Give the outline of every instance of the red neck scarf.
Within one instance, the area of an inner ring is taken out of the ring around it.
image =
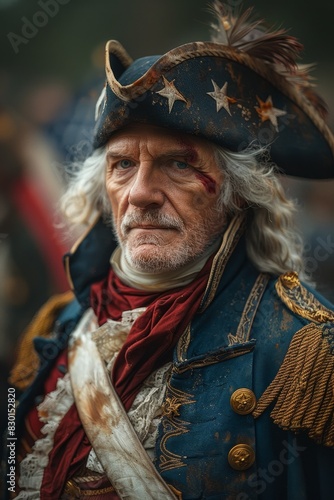
[[[124,285],[111,269],[106,279],[93,285],[91,292],[91,304],[101,326],[109,318],[120,321],[122,312],[140,307],[147,307],[146,311],[135,321],[114,365],[112,376],[114,386],[125,408],[129,409],[144,380],[155,370],[172,359],[172,354],[174,347],[198,308],[205,290],[212,262],[213,255],[207,262],[194,281],[185,286],[160,293],[149,293]]]

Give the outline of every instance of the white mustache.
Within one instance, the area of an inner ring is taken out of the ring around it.
[[[142,213],[133,212],[125,215],[122,220],[121,225],[121,231],[123,234],[127,234],[131,228],[142,225],[151,225],[164,228],[182,230],[184,229],[184,225],[182,220],[173,216],[162,213],[158,211],[151,210],[146,212]]]

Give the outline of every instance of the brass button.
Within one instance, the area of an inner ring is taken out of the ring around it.
[[[234,411],[239,414],[244,415],[250,414],[254,409],[256,405],[256,397],[254,393],[250,389],[244,388],[240,388],[235,391],[231,396],[230,401],[231,406]]]
[[[255,453],[251,446],[247,444],[238,444],[231,449],[228,455],[228,460],[229,464],[233,469],[242,471],[250,468],[254,464],[255,460]]]

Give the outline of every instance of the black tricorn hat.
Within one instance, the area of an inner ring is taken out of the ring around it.
[[[299,177],[324,179],[334,177],[334,137],[325,122],[326,106],[313,89],[307,66],[297,66],[296,60],[302,48],[301,44],[283,30],[269,31],[263,27],[263,21],[249,21],[251,9],[237,17],[223,4],[217,1],[214,5],[218,20],[216,37],[211,42],[193,42],[178,47],[161,56],[149,56],[133,61],[118,41],[108,41],[106,48],[106,85],[97,106],[97,119],[94,142],[94,148],[103,146],[114,132],[134,122],[166,127],[203,137],[231,151],[241,151],[253,145],[268,146],[272,161],[276,163],[281,173]]]

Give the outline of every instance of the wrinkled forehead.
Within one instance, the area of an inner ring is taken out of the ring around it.
[[[149,143],[163,149],[175,148],[175,150],[186,151],[190,154],[197,155],[213,155],[216,147],[213,143],[203,138],[190,134],[171,129],[166,128],[153,125],[145,125],[133,123],[117,131],[111,135],[107,143],[107,151],[111,152],[116,149],[121,149],[133,145],[141,143]]]

